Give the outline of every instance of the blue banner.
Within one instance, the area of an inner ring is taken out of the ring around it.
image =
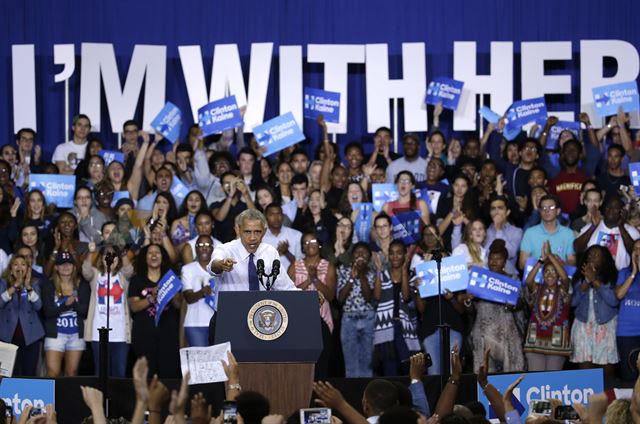
[[[205,303],[214,311],[218,310],[217,309],[217,299],[216,278],[214,277],[209,280],[209,285],[212,289],[212,293],[211,294],[204,297]]]
[[[604,388],[603,373],[602,369],[561,371],[526,373],[524,379],[514,391],[512,399],[515,408],[521,413],[521,417],[526,417],[529,413],[529,406],[532,400],[542,400],[557,399],[564,405],[570,405],[577,403],[588,404],[589,398],[592,394],[602,392]],[[502,393],[523,374],[510,374],[488,375],[488,382]],[[478,386],[477,391],[477,398],[485,407],[490,412],[489,419],[497,418],[482,389]]]
[[[501,115],[500,115],[489,108],[485,106],[484,106],[479,109],[479,113],[484,119],[493,124],[498,124],[499,120],[501,119]]]
[[[234,95],[211,102],[198,109],[198,123],[204,136],[221,133],[226,130],[232,129],[243,125],[243,121]]]
[[[547,138],[546,149],[555,149],[559,147],[558,144],[559,137],[561,132],[565,130],[571,131],[576,137],[578,140],[581,127],[581,122],[565,121],[559,121],[549,129],[549,133]]]
[[[178,177],[174,175],[173,177],[172,184],[170,188],[171,193],[176,201],[176,207],[179,208],[189,192],[189,189],[182,182]]]
[[[396,185],[391,183],[385,183],[381,184],[372,184],[372,189],[373,207],[376,212],[381,213],[384,203],[398,199],[398,193]]]
[[[504,304],[516,305],[518,299],[521,283],[518,281],[504,275],[490,271],[488,269],[476,266],[472,266],[469,272],[469,280],[467,292],[477,298]]]
[[[636,194],[640,196],[640,162],[635,162],[637,163],[631,163],[628,165],[630,178]]]
[[[44,410],[46,405],[50,404],[55,406],[55,380],[39,379],[3,378],[0,381],[0,397],[5,403],[8,409],[12,409],[14,418],[18,419],[21,415],[26,406],[30,406]]]
[[[361,242],[359,241],[369,242],[370,238],[370,231],[372,227],[373,219],[372,212],[373,214],[373,207],[372,203],[352,203],[352,210],[359,210],[354,225],[354,242]]]
[[[528,275],[531,271],[537,262],[538,258],[531,256],[526,261],[524,270],[523,275],[523,285],[526,280]],[[576,270],[576,266],[566,265],[566,263],[563,267],[567,273],[570,280],[572,278]],[[543,281],[543,266],[538,271],[535,276],[535,282],[540,285]]]
[[[597,87],[592,88],[592,92],[596,110],[600,117],[605,117],[617,114],[619,107],[623,108],[624,112],[640,111],[640,105],[637,82],[635,81],[628,82],[620,83]]]
[[[253,128],[254,135],[260,147],[265,147],[266,151],[263,155],[265,157],[284,149],[305,139],[305,137],[301,130],[292,113],[288,112],[286,114],[279,116]]]
[[[167,102],[163,108],[153,120],[150,125],[161,135],[172,143],[175,143],[180,137],[182,122],[182,112],[177,106],[170,102]]]
[[[521,127],[528,123],[536,121],[539,118],[547,116],[547,109],[544,97],[521,100],[513,103],[508,109],[506,113],[506,122],[505,131],[512,135],[517,128],[519,132]]]
[[[29,190],[37,189],[43,192],[46,200],[47,204],[55,203],[60,208],[72,208],[74,198],[76,177],[72,175],[35,174],[29,175]]]
[[[98,153],[103,159],[105,163],[105,167],[108,167],[111,162],[115,161],[120,163],[123,164],[125,163],[125,157],[124,153],[118,151],[100,150]]]
[[[181,281],[172,270],[170,270],[157,282],[158,288],[156,300],[156,304],[155,325],[158,325],[162,312],[176,294],[181,291],[183,285]]]
[[[435,203],[437,204],[440,194],[441,193],[435,190],[430,190],[426,188],[420,189],[415,188],[413,192],[417,200],[423,200],[427,203],[430,213],[436,213],[432,205],[431,198],[437,196]]]
[[[441,77],[435,79],[428,84],[425,102],[427,104],[435,105],[439,102],[442,102],[442,106],[447,109],[456,110],[459,102],[463,87],[464,82],[451,79],[449,78]]]
[[[443,258],[441,265],[441,282],[442,294],[447,290],[453,292],[466,290],[468,285],[469,275],[466,263],[466,258],[462,255],[456,255]],[[438,296],[437,264],[434,260],[428,262],[424,262],[415,267],[416,277],[422,281],[418,287],[420,294],[422,298]]]
[[[130,193],[127,191],[117,191],[113,193],[113,198],[111,204],[112,209],[120,199],[125,198],[127,199],[130,198]]]
[[[304,92],[304,118],[315,119],[321,114],[326,122],[335,123],[339,123],[340,99],[340,93],[305,87]]]
[[[407,245],[416,243],[421,238],[421,216],[419,212],[413,211],[406,212],[400,213],[391,216],[392,228],[392,238],[402,240]]]

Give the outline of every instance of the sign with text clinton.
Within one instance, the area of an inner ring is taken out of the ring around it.
[[[635,191],[636,195],[640,195],[640,162],[635,162],[637,163],[630,163],[628,166],[630,178]]]
[[[39,174],[31,174],[29,177],[29,190],[37,189],[42,191],[48,204],[55,203],[60,208],[72,208],[73,204],[75,189],[75,176],[65,175]]]
[[[182,288],[182,282],[173,271],[169,270],[160,280],[158,283],[158,288],[156,300],[156,306],[155,325],[157,326],[161,316],[162,312],[172,299]]]
[[[373,207],[376,212],[381,212],[383,207],[386,202],[394,201],[398,199],[398,192],[395,184],[387,183],[383,183],[381,184],[372,184],[372,189]]]
[[[568,121],[558,121],[555,125],[550,128],[547,140],[546,149],[555,149],[561,146],[558,146],[559,137],[561,132],[565,130],[569,130],[574,134],[576,139],[578,139],[581,127],[580,122]]]
[[[198,123],[203,132],[203,136],[222,133],[223,131],[235,128],[243,124],[239,109],[237,105],[235,96],[230,96],[212,102],[198,109]]]
[[[305,87],[304,92],[304,117],[310,119],[315,119],[321,114],[326,122],[335,123],[339,123],[340,99],[340,93]]]
[[[547,116],[547,109],[544,97],[521,100],[513,103],[508,109],[505,115],[506,117],[506,123],[505,130],[509,133],[511,133],[517,129],[519,129],[526,124],[535,121],[539,118]]]
[[[372,203],[353,203],[352,208],[355,212],[357,209],[357,216],[354,225],[354,234],[355,238],[358,242],[360,241],[369,242],[370,238],[370,231],[372,226],[373,218],[372,214],[373,210],[373,206]]]
[[[524,270],[523,275],[523,285],[528,275],[531,271],[539,259],[531,256],[526,261]],[[563,267],[567,273],[570,280],[572,278],[576,270],[576,266],[566,265],[566,263]],[[543,267],[541,267],[536,274],[534,280],[537,284],[541,284],[543,281]]]
[[[28,406],[44,409],[47,404],[51,404],[55,406],[55,380],[37,379],[3,378],[0,381],[0,398],[5,402],[7,409],[12,410],[14,418],[19,418],[22,414],[25,407]]]
[[[441,265],[441,294],[448,290],[452,292],[461,291],[467,289],[469,274],[467,268],[465,255],[456,255],[443,258]],[[418,288],[422,298],[437,296],[438,292],[437,265],[435,261],[424,262],[416,266],[416,277],[421,280]]]
[[[108,167],[111,162],[115,161],[120,163],[123,164],[125,163],[125,157],[124,153],[117,151],[100,150],[98,153],[103,159],[105,163],[105,168]]]
[[[178,177],[174,175],[173,177],[172,184],[170,188],[171,193],[176,201],[176,207],[179,208],[189,192],[189,189],[185,185]]]
[[[604,390],[603,373],[602,369],[560,371],[527,373],[524,379],[514,391],[512,399],[515,408],[521,413],[521,417],[526,417],[529,413],[530,402],[534,400],[542,400],[557,399],[564,405],[571,405],[575,403],[588,404],[589,398],[593,393],[599,393]],[[488,376],[488,382],[502,393],[516,380],[523,374],[508,374],[492,375]],[[477,398],[489,412],[489,418],[493,419],[497,418],[495,412],[490,408],[490,404],[482,389],[478,385],[477,392]]]
[[[259,146],[267,148],[263,156],[268,156],[286,148],[301,141],[305,138],[301,130],[292,113],[288,112],[286,114],[279,116],[253,128],[253,131]]]
[[[474,297],[485,300],[505,304],[516,305],[521,284],[518,280],[515,280],[504,275],[492,272],[484,268],[476,266],[472,266],[469,272],[469,280],[467,289],[467,293],[472,294]]]
[[[177,106],[170,102],[167,102],[163,108],[153,120],[150,125],[160,134],[172,143],[174,143],[179,140],[182,122],[182,112]]]
[[[426,104],[436,105],[438,102],[442,102],[442,106],[447,109],[456,110],[459,102],[463,87],[464,82],[451,79],[449,78],[441,77],[435,79],[428,84],[427,93],[425,101]]]
[[[625,112],[640,111],[640,104],[637,83],[636,81],[630,81],[628,82],[620,83],[596,87],[592,88],[592,92],[594,100],[596,112],[603,117],[616,115],[620,106]]]
[[[409,212],[399,213],[391,217],[392,227],[392,235],[393,239],[400,239],[406,244],[412,244],[417,242],[421,238],[420,230],[421,216],[419,212],[413,211],[407,211]]]

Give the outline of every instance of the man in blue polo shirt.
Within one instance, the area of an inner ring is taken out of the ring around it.
[[[574,236],[572,230],[567,227],[560,225],[557,218],[561,213],[560,205],[558,200],[555,196],[547,195],[541,198],[539,204],[539,209],[541,216],[541,223],[526,230],[523,236],[520,247],[519,265],[521,269],[524,269],[527,259],[531,256],[536,257],[541,257],[543,243],[548,240],[550,243],[552,253],[556,255],[567,264],[575,265],[575,254],[573,246]]]

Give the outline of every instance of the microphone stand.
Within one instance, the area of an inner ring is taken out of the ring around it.
[[[107,314],[106,319],[106,327],[102,327],[98,329],[99,335],[99,350],[100,354],[99,369],[99,378],[101,389],[103,393],[103,406],[105,413],[105,417],[109,417],[109,400],[108,390],[109,374],[108,370],[109,358],[109,331],[111,331],[110,324],[110,287],[111,267],[115,259],[113,254],[106,254],[105,258],[107,277],[106,306],[106,310]]]
[[[450,326],[443,322],[442,311],[442,287],[441,276],[442,252],[439,248],[432,251],[432,260],[436,260],[437,270],[438,292],[438,323],[437,327],[440,331],[440,362],[441,366],[440,373],[440,389],[443,390],[450,373],[450,354],[449,350],[450,344]]]

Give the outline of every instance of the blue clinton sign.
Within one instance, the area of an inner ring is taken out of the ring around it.
[[[29,178],[29,190],[38,189],[43,193],[48,204],[55,203],[60,208],[73,208],[73,199],[75,191],[75,176],[63,175],[39,174],[31,174]]]
[[[14,417],[19,418],[26,406],[44,409],[46,405],[51,404],[55,406],[55,380],[36,379],[2,378],[0,381],[0,397],[5,403],[8,409],[12,410]]]
[[[448,78],[441,77],[435,79],[428,85],[425,103],[435,105],[440,102],[442,102],[442,106],[447,109],[456,110],[459,102],[463,87],[464,82],[455,80]]]
[[[259,146],[266,148],[264,155],[265,157],[284,149],[305,139],[304,135],[301,130],[292,113],[288,113],[281,115],[253,128],[253,131]]]
[[[505,130],[511,134],[517,130],[519,131],[522,126],[528,123],[536,121],[538,118],[547,117],[546,103],[543,97],[521,100],[513,103],[508,109],[506,113],[506,125]]]
[[[151,123],[151,126],[160,134],[174,144],[179,139],[182,122],[182,112],[177,106],[170,102],[167,103],[154,119]]]
[[[156,301],[157,307],[156,305],[155,325],[158,325],[162,312],[172,299],[182,288],[183,284],[173,271],[169,270],[161,279],[158,283],[158,288]]]
[[[198,123],[203,132],[203,136],[207,136],[213,134],[221,133],[226,130],[238,127],[243,124],[239,109],[237,105],[235,96],[230,96],[225,98],[214,101],[198,109]]]
[[[340,99],[340,93],[305,87],[304,92],[304,117],[310,119],[315,119],[321,114],[326,122],[335,123],[339,123]]]
[[[456,255],[443,258],[441,265],[441,282],[442,294],[447,290],[453,292],[465,290],[467,287],[469,276],[466,263],[466,258],[461,255]],[[418,287],[420,294],[422,298],[438,296],[437,264],[434,260],[429,262],[425,262],[416,266],[416,277],[422,281]]]
[[[519,281],[498,273],[492,272],[487,269],[475,266],[472,266],[469,275],[469,281],[467,289],[467,293],[471,294],[475,297],[489,301],[508,304],[512,305],[516,305],[521,285]]]
[[[592,88],[592,92],[595,104],[596,112],[602,117],[616,114],[621,106],[624,112],[640,111],[640,104],[637,83],[636,81],[630,81],[628,82],[620,83],[597,87]]]

